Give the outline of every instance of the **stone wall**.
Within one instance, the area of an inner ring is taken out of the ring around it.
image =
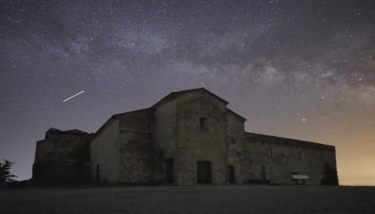
[[[177,100],[173,100],[163,105],[160,105],[155,108],[155,135],[154,137],[155,149],[162,152],[160,152],[161,156],[158,162],[160,164],[161,168],[158,174],[156,175],[161,181],[166,182],[167,165],[166,161],[167,159],[171,160],[175,159],[176,155],[175,153],[176,149],[177,135]],[[171,178],[175,184],[177,181],[177,172],[174,168],[174,160],[171,167],[173,179]]]
[[[51,128],[46,132],[45,139],[37,142],[35,157],[33,168],[33,179],[37,182],[83,182],[89,180],[89,154],[87,140],[90,138],[91,134],[77,130],[73,130],[63,131]]]
[[[202,90],[197,90],[179,95],[177,102],[177,138],[175,154],[175,168],[177,172],[177,181],[179,185],[189,185],[197,183],[197,161],[206,161],[211,163],[211,182],[214,184],[225,184],[225,180],[227,152],[226,136],[227,128],[227,119],[226,102],[207,92]]]
[[[269,180],[275,183],[281,183],[290,184],[294,183],[291,177],[294,174],[304,174],[308,175],[310,179],[307,182],[307,184],[321,184],[321,179],[324,175],[324,167],[326,163],[336,169],[335,147],[316,143],[276,137],[250,133],[246,133],[246,139],[245,144],[246,150],[249,154],[251,160],[246,160],[243,166],[249,165],[248,166],[249,171],[246,173],[248,178],[254,180]]]
[[[162,178],[160,176],[162,169],[162,163],[161,152],[155,148],[154,133],[155,126],[154,111],[153,109],[146,109],[122,114],[119,118],[120,137],[119,138],[119,183],[160,183]]]
[[[98,182],[105,182],[118,183],[119,159],[119,142],[118,144],[119,136],[119,122],[116,116],[112,116],[97,132],[90,141],[90,148],[91,180]]]
[[[249,179],[245,176],[248,174],[248,170],[250,166],[250,157],[247,151],[250,148],[246,148],[244,144],[245,140],[245,136],[244,125],[245,119],[241,117],[232,111],[228,109],[227,112],[227,140],[228,148],[227,165],[234,167],[234,183],[244,183]],[[229,180],[229,172],[227,172],[227,183]]]

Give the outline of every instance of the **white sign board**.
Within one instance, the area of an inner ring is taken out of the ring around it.
[[[292,175],[293,179],[309,179],[308,175]]]

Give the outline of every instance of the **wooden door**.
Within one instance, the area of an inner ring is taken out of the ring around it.
[[[197,183],[205,184],[207,183],[211,183],[211,163],[207,161],[198,161],[197,164]]]
[[[228,166],[228,177],[229,175],[228,179],[229,183],[235,183],[235,174],[234,167],[232,166]]]
[[[171,184],[174,183],[174,159],[167,159],[165,160],[166,164],[166,179],[167,183]]]

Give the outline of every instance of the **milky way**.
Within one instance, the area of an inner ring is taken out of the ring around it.
[[[66,130],[75,128],[94,133],[111,115],[149,107],[168,94],[173,91],[204,87],[229,102],[228,107],[246,118],[246,131],[316,142],[336,146],[340,184],[363,185],[375,185],[375,3],[371,1],[298,1],[276,0],[272,1],[146,1],[142,3],[109,1],[0,1],[0,158],[16,162],[12,172],[21,180],[30,178],[37,140],[43,139],[45,131],[51,127]],[[61,101],[80,91],[86,92],[66,102]]]

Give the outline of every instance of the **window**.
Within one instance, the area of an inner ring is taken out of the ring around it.
[[[304,156],[304,151],[301,151],[300,154],[300,160],[304,161],[305,157]]]
[[[96,182],[99,183],[100,181],[100,168],[99,164],[97,164],[96,169]]]
[[[274,156],[273,155],[273,149],[270,149],[269,152],[269,156],[272,160]]]
[[[205,129],[207,125],[207,119],[205,117],[201,117],[200,120],[200,127],[203,129]]]

